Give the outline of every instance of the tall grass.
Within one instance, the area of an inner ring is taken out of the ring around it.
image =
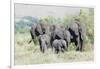
[[[17,34],[19,33],[15,34],[15,65],[23,65],[27,64],[25,65],[30,64],[40,64],[49,63],[47,64],[52,63],[59,63],[68,62],[72,62],[87,61],[93,61],[94,55],[92,49],[87,51],[81,52],[76,52],[75,50],[75,46],[72,46],[75,44],[71,44],[68,49],[68,51],[66,51],[63,53],[60,52],[59,54],[55,54],[53,50],[52,52],[52,49],[48,49],[45,53],[41,53],[38,43],[36,46],[32,41],[29,45],[28,43],[31,38],[30,34],[29,33],[23,34]]]

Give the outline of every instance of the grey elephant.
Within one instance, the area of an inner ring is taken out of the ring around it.
[[[52,47],[53,40],[54,41],[56,39],[64,39],[63,29],[57,26],[53,26],[53,29],[51,33],[51,37],[50,42]]]
[[[45,38],[45,36],[44,35],[40,35],[39,38],[40,51],[44,53],[47,49],[47,44]]]
[[[80,23],[79,19],[75,19],[75,21],[73,23],[69,24],[67,29],[70,33],[70,42],[74,42],[76,46],[76,50],[79,51],[83,51],[84,44],[85,40],[86,30],[85,24],[81,23]]]
[[[50,36],[48,34],[44,34],[39,36],[39,41],[40,49],[42,52],[46,52],[44,51],[51,47],[50,44]]]
[[[57,54],[60,52],[65,52],[63,51],[67,48],[66,44],[66,41],[61,39],[57,40],[59,39],[55,39],[53,42],[52,46],[54,51],[55,51],[56,55]]]

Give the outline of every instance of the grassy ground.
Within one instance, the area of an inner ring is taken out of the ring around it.
[[[29,45],[28,42],[31,38],[30,34],[26,33],[28,34],[15,34],[15,65],[21,65],[25,64],[23,65],[28,64],[35,64],[50,63],[60,63],[69,62],[73,62],[88,61],[93,61],[94,57],[94,55],[93,50],[90,50],[82,52],[76,52],[75,50],[71,50],[67,52],[56,54],[54,52],[53,53],[51,49],[47,49],[49,50],[45,53],[44,54],[40,52],[39,45],[34,45],[34,44],[32,41]]]

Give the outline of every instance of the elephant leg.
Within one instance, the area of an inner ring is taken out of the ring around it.
[[[42,53],[43,50],[41,46],[40,45],[40,50]]]
[[[80,49],[80,44],[79,37],[77,37],[75,43],[76,47],[76,51],[79,51]]]
[[[51,36],[50,43],[52,50],[53,48],[53,44],[52,46],[53,42],[53,38]]]
[[[32,38],[28,43],[29,45],[32,41]]]
[[[77,47],[78,43],[79,42],[75,41],[76,49],[77,52],[79,49],[79,48],[78,45]]]
[[[44,49],[46,53],[47,50],[47,46],[46,45]]]
[[[52,51],[52,52],[56,52],[54,51],[56,50],[53,46]]]
[[[59,49],[56,49],[56,54],[60,53],[59,52]]]
[[[61,48],[61,52],[65,53],[64,52],[65,48]]]
[[[43,54],[45,52],[45,48],[43,48],[42,50]]]
[[[82,51],[83,47],[83,41],[81,41],[81,46],[80,51]]]
[[[45,48],[43,46],[41,49],[42,54],[43,53],[45,52]]]
[[[55,48],[55,53],[58,54],[59,52],[59,48]]]
[[[80,41],[81,45],[80,51],[83,51],[84,47],[84,40],[82,40]]]
[[[55,47],[55,45],[53,45],[53,41],[55,40],[51,39],[50,42],[51,50],[54,51]]]
[[[55,52],[57,55],[58,51],[55,47]]]
[[[28,43],[30,44],[32,41],[32,39],[34,43],[34,34],[33,36],[32,31],[30,31],[31,37],[32,38]]]
[[[46,45],[43,45],[41,48],[41,52],[45,53],[47,49]]]
[[[67,44],[61,48],[63,49],[62,50],[68,51],[68,47],[66,45],[69,45]]]
[[[37,36],[36,36],[34,31],[32,31],[34,32],[30,31],[32,39],[29,43],[33,41],[34,44],[37,45]]]
[[[65,50],[68,51],[69,42],[67,40]]]

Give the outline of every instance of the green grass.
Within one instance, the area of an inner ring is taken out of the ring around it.
[[[90,48],[91,46],[91,44],[86,44],[89,45],[85,47],[90,49],[87,50],[83,52],[76,52],[72,46],[73,44],[71,45],[68,52],[67,51],[63,53],[55,54],[51,49],[47,49],[49,50],[45,53],[44,54],[40,52],[39,45],[34,45],[34,44],[32,41],[29,45],[28,43],[31,38],[30,34],[28,33],[23,34],[17,33],[19,34],[15,34],[15,56],[14,54],[15,58],[15,65],[19,65],[34,64],[43,64],[48,63],[46,64],[53,63],[58,63],[73,62],[88,61],[93,61],[94,57],[94,54],[93,49]]]

